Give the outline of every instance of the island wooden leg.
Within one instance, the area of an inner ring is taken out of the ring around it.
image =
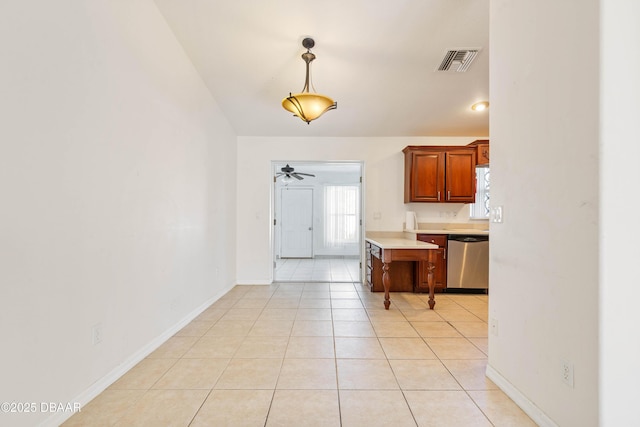
[[[435,270],[434,253],[435,251],[430,250],[428,254],[427,269],[428,270],[427,277],[427,281],[429,289],[429,299],[428,303],[431,310],[433,310],[435,303],[434,295],[435,285],[434,268]]]
[[[389,263],[383,262],[382,265],[383,274],[382,275],[382,282],[384,290],[384,306],[387,311],[390,305],[390,298],[389,294],[390,286],[389,267]]]

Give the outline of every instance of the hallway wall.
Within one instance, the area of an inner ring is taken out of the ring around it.
[[[489,376],[542,426],[598,426],[598,324],[599,264],[598,260],[599,206],[599,68],[597,19],[599,2],[582,0],[525,2],[494,0],[491,4],[491,78],[491,207],[503,206],[503,223],[491,223],[489,318],[498,325],[495,333],[489,335]],[[562,361],[573,366],[574,380],[571,386],[562,381]],[[558,46],[573,46],[568,51]],[[578,10],[581,19],[574,19]]]
[[[599,185],[601,197],[600,204],[599,260],[600,264],[599,315],[599,425],[605,427],[628,425],[640,425],[640,412],[637,408],[636,385],[640,380],[640,342],[637,338],[640,313],[636,305],[640,298],[640,287],[638,283],[638,252],[632,243],[640,240],[640,228],[628,226],[628,221],[620,221],[633,213],[633,224],[640,209],[638,182],[638,160],[640,156],[637,121],[640,116],[640,79],[640,54],[637,50],[626,56],[628,40],[640,40],[640,1],[602,1],[600,5],[600,55],[601,61],[600,116],[601,129],[600,134]]]
[[[11,402],[72,402],[88,398],[151,349],[163,337],[235,284],[235,188],[220,180],[220,176],[234,176],[236,166],[235,134],[151,0],[117,1],[38,2],[7,0],[0,7],[2,66],[0,70],[0,112],[4,122],[0,128],[0,277],[2,293],[0,308],[3,372],[0,384],[0,400]],[[55,425],[64,414],[38,413],[32,414],[1,414],[0,425],[33,426],[46,420]],[[101,342],[93,346],[93,327],[100,329]]]

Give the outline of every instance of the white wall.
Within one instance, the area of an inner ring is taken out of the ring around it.
[[[524,2],[505,0],[492,0],[491,5],[491,127],[491,206],[504,206],[504,224],[491,224],[490,292],[489,317],[498,320],[498,335],[489,337],[489,374],[519,403],[525,406],[541,425],[594,426],[598,421],[598,300],[599,164],[599,111],[598,1],[584,0]],[[574,365],[575,386],[571,389],[561,381],[561,359]]]
[[[401,231],[407,210],[416,210],[414,204],[403,204],[404,157],[401,150],[408,145],[465,145],[477,139],[485,139],[485,136],[472,137],[370,138],[323,138],[319,137],[297,138],[269,137],[238,137],[238,167],[237,182],[238,204],[237,278],[239,284],[271,283],[273,273],[271,253],[273,228],[271,198],[273,184],[271,162],[286,159],[295,159],[301,161],[364,161],[364,186],[365,208],[364,217],[366,230]],[[419,214],[419,219],[426,217],[440,218],[439,212],[459,212],[461,204],[432,204]],[[320,121],[309,126],[321,125]]]
[[[2,67],[0,71],[0,205],[0,334],[2,338],[2,379],[0,383],[0,402],[73,402],[94,394],[112,373],[145,354],[162,336],[235,284],[235,189],[219,177],[235,176],[235,135],[151,0],[48,2],[5,0],[0,5]],[[0,425],[37,425],[52,414],[0,414]],[[91,328],[102,324],[102,343],[92,346]]]
[[[600,348],[600,425],[607,427],[640,425],[640,412],[637,406],[637,385],[640,381],[640,341],[638,337],[640,289],[638,275],[638,250],[636,245],[640,240],[640,230],[635,224],[640,207],[640,193],[638,185],[638,161],[640,154],[637,123],[640,116],[640,53],[635,49],[631,55],[627,54],[630,40],[640,40],[640,1],[611,1],[602,1],[600,7],[601,42],[600,46],[601,62],[601,83],[600,94],[601,122],[600,189],[601,193],[600,218]],[[633,212],[631,223],[620,219],[628,217],[628,212]]]

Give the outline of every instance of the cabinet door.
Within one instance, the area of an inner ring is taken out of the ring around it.
[[[446,287],[446,278],[447,270],[446,253],[447,235],[441,234],[434,235],[424,234],[417,234],[417,240],[439,245],[439,249],[437,253],[434,273],[435,285],[436,291],[443,291]],[[422,273],[420,277],[425,279],[423,284],[422,282],[416,291],[423,292],[428,292],[428,285],[426,281],[428,270],[425,262],[419,267],[423,269]]]
[[[465,149],[463,150],[454,150],[446,152],[446,194],[444,197],[447,202],[472,203],[475,201],[475,185],[476,149]]]
[[[442,292],[446,287],[446,282],[443,278],[444,272],[446,268],[445,250],[440,248],[433,251],[436,251],[434,274],[435,287],[434,288],[435,292]],[[426,261],[416,262],[417,273],[419,278],[416,285],[415,292],[429,292],[428,281],[428,264]]]
[[[435,202],[444,201],[444,176],[445,172],[444,163],[444,153],[436,151],[426,151],[422,152],[410,152],[411,156],[409,170],[410,175],[408,184],[410,188],[405,188],[405,202]],[[407,191],[409,196],[407,201]]]

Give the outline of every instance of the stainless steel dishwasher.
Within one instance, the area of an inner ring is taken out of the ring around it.
[[[488,236],[476,235],[449,235],[448,239],[447,260],[447,288],[480,289],[489,289],[489,240]]]

